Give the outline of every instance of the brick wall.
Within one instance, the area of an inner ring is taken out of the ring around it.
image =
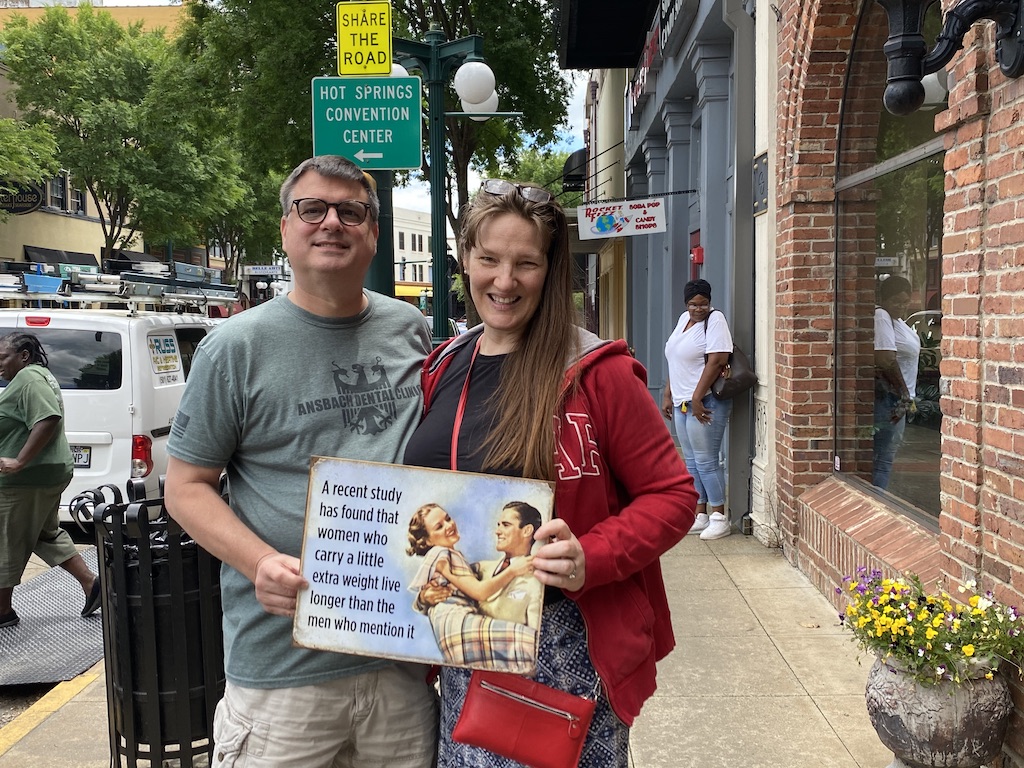
[[[1008,80],[997,70],[992,24],[975,24],[951,65],[950,107],[937,115],[935,125],[946,141],[943,245],[942,440],[940,536],[935,537],[916,529],[877,499],[832,475],[832,451],[843,416],[834,412],[837,333],[859,332],[835,321],[835,161],[847,60],[862,3],[783,0],[779,44],[777,227],[776,403],[779,416],[776,428],[780,522],[786,552],[830,598],[839,579],[857,566],[923,569],[950,585],[971,577],[1006,603],[1024,604],[1024,92],[1024,79]],[[1002,768],[1024,768],[1024,689],[1013,687],[1017,707],[1004,750]],[[865,122],[854,149],[872,155],[871,123]],[[856,272],[845,279],[841,290],[864,291]],[[852,248],[866,250],[870,233],[862,230]],[[885,542],[909,537],[912,545],[894,549]],[[849,93],[847,111],[863,94]],[[886,29],[873,25],[873,34],[884,36]],[[860,374],[841,367],[840,377]]]
[[[847,60],[859,9],[846,2],[807,3],[791,0],[779,4],[783,22],[779,35],[779,69],[776,279],[777,302],[774,333],[776,352],[776,435],[778,504],[782,539],[787,556],[795,560],[800,541],[796,501],[802,492],[831,476],[834,429],[835,256],[836,226],[834,199],[835,160]]]
[[[954,81],[949,110],[937,117],[936,128],[944,132],[946,147],[945,251],[943,285],[943,452],[941,546],[948,554],[951,579],[976,578],[983,589],[991,589],[1000,600],[1020,605],[1024,591],[1024,349],[1024,147],[1024,80],[1006,80],[995,65],[992,28],[977,24],[965,39],[965,51],[954,60]],[[1017,706],[1005,748],[1004,765],[1024,766],[1024,720],[1021,716],[1024,692],[1018,685],[1013,695]]]

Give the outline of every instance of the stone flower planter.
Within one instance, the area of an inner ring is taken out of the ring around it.
[[[895,759],[888,768],[978,768],[998,755],[1007,730],[1012,705],[1007,683],[998,673],[990,681],[983,677],[960,683],[944,682],[931,686],[922,685],[898,669],[897,665],[876,659],[869,673],[866,688],[866,702],[870,719],[882,743],[894,753]]]

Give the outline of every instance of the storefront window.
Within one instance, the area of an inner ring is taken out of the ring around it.
[[[860,478],[935,521],[939,513],[940,438],[939,381],[941,310],[943,192],[943,151],[933,127],[937,103],[903,118],[889,115],[881,105],[885,80],[884,37],[887,26],[883,9],[874,2],[864,7],[849,71],[843,117],[838,180],[837,233],[837,470]],[[926,39],[933,39],[940,23],[939,4],[933,4],[927,19]]]

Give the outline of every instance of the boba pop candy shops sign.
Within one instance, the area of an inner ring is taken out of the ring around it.
[[[577,207],[577,218],[580,240],[658,233],[667,231],[664,200],[660,198],[633,200],[617,202],[605,202],[597,201]]]

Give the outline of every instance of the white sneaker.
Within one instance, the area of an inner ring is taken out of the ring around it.
[[[696,515],[695,521],[687,534],[698,534],[705,530],[709,524],[709,515],[705,513],[700,513]]]
[[[710,540],[719,539],[730,535],[732,531],[731,525],[729,519],[722,513],[715,512],[710,515],[708,524],[705,529],[701,532],[700,537],[703,540]]]

